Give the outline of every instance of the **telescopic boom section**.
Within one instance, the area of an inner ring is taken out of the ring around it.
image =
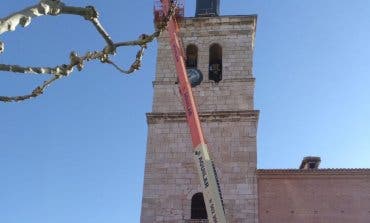
[[[202,185],[208,217],[209,223],[226,223],[226,221],[221,194],[217,179],[216,173],[211,159],[210,158],[200,122],[198,113],[189,81],[187,75],[181,43],[178,35],[179,27],[175,16],[170,19],[168,26],[168,31],[170,39],[170,43],[177,72],[179,81],[179,89],[184,107],[188,124],[189,125],[194,152],[194,156],[200,180]],[[178,5],[178,3],[170,0],[161,0],[162,4],[162,13],[166,16],[170,10],[170,8],[173,4]],[[183,9],[176,9],[177,12],[183,12]],[[155,11],[155,15],[158,15],[158,11]]]

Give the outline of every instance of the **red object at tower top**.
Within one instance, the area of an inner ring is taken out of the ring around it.
[[[163,8],[162,0],[154,0],[154,19],[155,23],[162,21],[162,20],[165,15]],[[185,4],[184,0],[175,0],[173,1],[176,6],[176,13],[175,17],[177,21],[180,21],[184,16],[185,8]]]

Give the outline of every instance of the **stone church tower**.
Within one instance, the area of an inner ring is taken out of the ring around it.
[[[186,67],[191,68],[198,68],[203,74],[203,81],[193,89],[206,139],[208,140],[210,154],[214,161],[222,192],[227,221],[231,223],[257,223],[258,216],[256,168],[256,134],[258,119],[258,111],[254,110],[254,80],[252,72],[253,52],[256,27],[256,16],[219,16],[219,0],[202,1],[198,0],[197,5],[196,17],[186,18],[182,21],[181,30],[183,45],[187,55]],[[165,32],[158,40],[158,46],[156,76],[153,83],[154,93],[152,112],[147,114],[148,134],[141,218],[141,223],[174,222],[208,222],[201,190],[201,186],[193,158],[191,140],[177,84],[177,77],[167,34]]]

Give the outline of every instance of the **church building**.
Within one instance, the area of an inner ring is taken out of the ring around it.
[[[218,177],[221,189],[227,221],[231,223],[349,223],[370,223],[370,169],[319,169],[320,159],[316,157],[306,157],[298,169],[257,169],[257,152],[256,137],[259,113],[254,107],[254,93],[255,79],[253,75],[253,55],[257,21],[257,15],[220,15],[220,0],[197,0],[195,17],[185,18],[181,21],[181,28],[180,32],[186,57],[186,67],[199,69],[203,74],[203,81],[193,89],[205,135]],[[208,223],[201,185],[193,158],[191,141],[181,98],[178,89],[177,76],[167,33],[165,31],[158,39],[158,44],[156,74],[153,82],[154,92],[152,111],[147,114],[148,133],[141,216],[141,223]]]

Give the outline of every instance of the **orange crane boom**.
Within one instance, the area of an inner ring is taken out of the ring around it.
[[[175,64],[179,82],[179,90],[182,98],[182,102],[184,107],[188,124],[190,130],[194,153],[194,157],[198,172],[200,181],[202,184],[204,198],[209,222],[214,223],[226,223],[225,213],[223,206],[222,198],[219,187],[217,177],[213,163],[209,155],[207,146],[199,118],[199,116],[187,74],[183,51],[178,33],[179,31],[179,26],[176,20],[176,17],[172,17],[169,21],[167,30],[168,30],[172,52]],[[163,13],[165,17],[167,15],[172,4],[175,4],[173,0],[161,0]]]

